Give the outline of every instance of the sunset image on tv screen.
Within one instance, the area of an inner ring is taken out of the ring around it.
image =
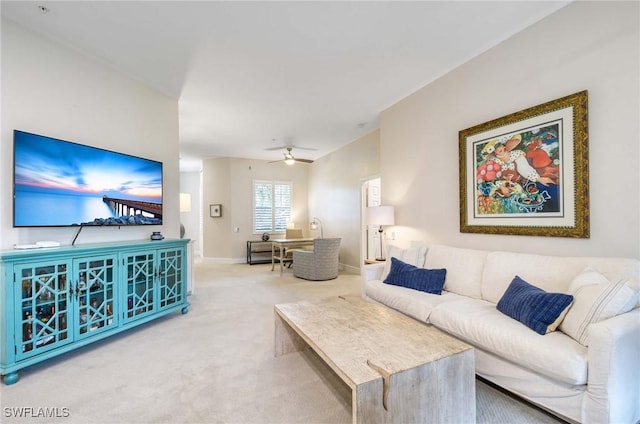
[[[104,225],[158,225],[162,223],[162,163],[155,161],[15,130],[14,135],[14,227],[41,226]]]

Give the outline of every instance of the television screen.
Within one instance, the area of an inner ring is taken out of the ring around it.
[[[163,170],[161,162],[128,155],[20,131],[14,129],[14,227],[31,227],[93,225],[162,225],[162,192]]]

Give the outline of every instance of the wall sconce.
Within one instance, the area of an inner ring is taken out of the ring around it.
[[[383,248],[383,226],[388,225],[395,225],[394,216],[394,206],[375,206],[367,208],[367,223],[372,226],[379,226],[378,230],[380,239],[380,257],[375,259],[381,261],[386,260]]]
[[[189,193],[180,193],[180,212],[190,212],[191,210],[191,194]]]
[[[311,230],[315,230],[319,227],[320,227],[321,235],[321,239],[323,239],[323,229],[321,221],[318,218],[314,217],[313,216],[313,220],[310,224],[310,226]]]

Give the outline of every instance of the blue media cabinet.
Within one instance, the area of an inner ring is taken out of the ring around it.
[[[134,327],[178,310],[185,314],[188,310],[186,279],[187,275],[187,239],[153,241],[135,241],[0,252],[0,364],[0,372],[6,385],[17,383],[19,370]]]

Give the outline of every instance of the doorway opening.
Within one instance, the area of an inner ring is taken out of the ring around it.
[[[380,234],[377,226],[369,226],[366,219],[366,207],[377,206],[381,204],[381,177],[373,177],[363,181],[361,189],[361,226],[362,230],[361,241],[361,265],[365,264],[376,263],[375,258],[383,256],[380,251]]]

